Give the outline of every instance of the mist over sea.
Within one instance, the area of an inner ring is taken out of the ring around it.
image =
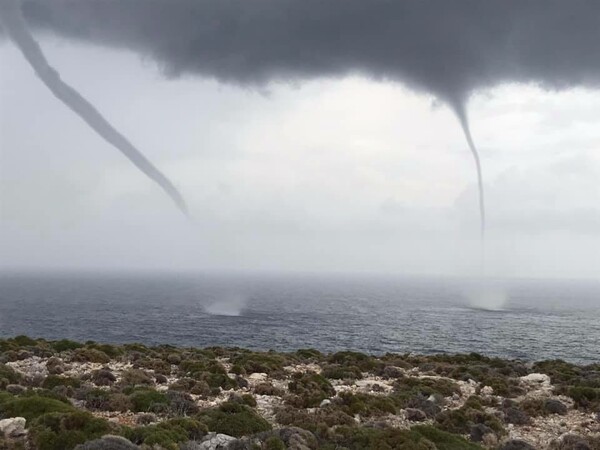
[[[435,353],[477,352],[487,355],[532,360],[559,358],[579,363],[600,362],[600,281],[494,280],[481,293],[481,286],[469,280],[360,276],[256,275],[79,274],[3,273],[0,277],[0,336],[8,337],[20,334],[51,339],[92,340],[117,343],[134,342],[188,346],[234,346],[285,351],[311,347],[324,351],[348,349],[372,353],[396,352]]]

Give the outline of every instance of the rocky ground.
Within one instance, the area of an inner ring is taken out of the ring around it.
[[[530,363],[489,358],[477,354],[420,356],[388,354],[378,357],[351,352],[340,352],[326,355],[314,350],[301,350],[292,353],[254,352],[245,349],[152,347],[136,344],[122,345],[35,340],[22,336],[0,341],[0,449],[78,450],[115,449],[293,449],[300,450],[323,449],[508,449],[600,449],[600,365],[578,366],[561,361]]]

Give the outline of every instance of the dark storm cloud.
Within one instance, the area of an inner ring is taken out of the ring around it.
[[[360,72],[374,77],[394,79],[433,94],[450,103],[462,102],[471,91],[506,81],[537,82],[549,88],[561,88],[573,85],[598,86],[600,76],[600,2],[593,0],[502,0],[492,1],[470,0],[406,0],[400,1],[366,0],[25,0],[23,9],[31,25],[71,37],[130,50],[157,60],[169,75],[198,74],[240,84],[260,84],[272,79],[296,80],[311,77],[342,75],[349,72]]]
[[[257,85],[273,80],[299,80],[310,77],[335,76],[357,71],[371,77],[396,80],[434,95],[449,104],[459,119],[475,161],[478,182],[482,240],[485,232],[485,210],[482,173],[479,156],[470,131],[464,102],[472,91],[504,82],[536,82],[548,88],[562,88],[570,86],[597,86],[600,80],[600,5],[597,0],[401,0],[25,0],[25,15],[34,26],[91,42],[128,49],[156,60],[169,75],[198,74],[233,83]]]

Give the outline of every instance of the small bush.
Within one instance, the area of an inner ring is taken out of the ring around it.
[[[241,397],[244,404],[245,404],[250,407],[254,407],[253,408],[257,406],[257,402],[254,396],[250,394],[243,394]]]
[[[280,396],[284,396],[284,391],[278,388],[274,387],[271,383],[264,382],[255,386],[254,391],[256,395]]]
[[[218,361],[205,359],[207,360],[183,360],[179,366],[179,373],[185,377],[191,378],[197,381],[203,381],[207,383],[210,388],[218,388],[229,389],[237,387],[237,383],[228,376],[226,370]]]
[[[106,354],[111,358],[116,358],[123,354],[123,350],[117,346],[109,344],[98,344],[94,343],[92,344],[88,344],[88,348],[95,349],[100,351]]]
[[[109,369],[103,368],[104,369],[99,369],[92,372],[91,378],[94,384],[98,386],[109,386],[116,382],[117,378]]]
[[[52,389],[58,386],[65,386],[73,388],[80,388],[81,382],[79,379],[71,377],[64,377],[56,375],[50,375],[42,382],[42,387],[46,389]]]
[[[108,410],[113,411],[126,412],[132,408],[132,403],[129,397],[122,393],[111,393],[108,399],[108,403],[107,408]]]
[[[169,364],[175,365],[179,365],[181,363],[181,359],[182,360],[180,355],[176,353],[172,353],[167,355],[166,359]]]
[[[283,441],[279,438],[275,436],[271,436],[264,441],[263,448],[265,450],[286,450],[286,447]]]
[[[196,403],[188,393],[177,391],[167,391],[166,395],[168,399],[170,409],[172,413],[178,416],[184,416],[197,413],[199,409]]]
[[[72,359],[77,362],[88,362],[106,364],[110,362],[110,358],[107,354],[102,351],[96,349],[90,348],[79,348],[74,351]]]
[[[429,378],[403,377],[398,379],[394,383],[394,391],[391,397],[400,408],[413,407],[419,407],[414,403],[432,395],[436,396],[447,397],[460,392],[458,385],[454,382],[445,379]]]
[[[600,389],[593,388],[585,386],[574,386],[569,388],[568,394],[574,401],[577,407],[581,407],[585,408],[597,404],[600,400]]]
[[[22,378],[20,374],[10,367],[4,364],[0,364],[0,381],[1,379],[0,386],[1,388],[5,388],[9,384],[16,384],[20,382]]]
[[[286,403],[301,408],[314,407],[318,406],[325,399],[335,395],[335,390],[326,378],[314,372],[307,372],[305,373],[296,373],[292,375],[292,380],[288,385],[289,390],[292,395],[286,397]]]
[[[156,425],[152,425],[125,430],[124,435],[132,442],[139,445],[152,446],[157,445],[164,449],[175,450],[179,450],[179,444],[191,440],[199,440],[206,434],[207,430],[205,425],[193,419],[173,419]]]
[[[331,363],[346,367],[354,367],[364,372],[373,371],[384,364],[373,357],[362,353],[350,351],[340,351],[329,356],[328,361]]]
[[[160,359],[151,359],[145,358],[139,360],[135,362],[135,367],[140,367],[145,369],[154,371],[155,374],[170,375],[171,373],[171,365],[167,362]]]
[[[282,407],[276,409],[275,414],[277,422],[282,425],[298,427],[312,432],[316,432],[325,425],[325,427],[346,426],[350,426],[355,424],[354,418],[345,412],[335,408],[330,408],[318,409],[314,411],[310,411],[303,409],[299,409],[292,407]]]
[[[121,375],[121,384],[129,386],[149,386],[154,384],[152,377],[146,372],[140,369],[134,369],[128,369],[123,371]]]
[[[247,373],[266,373],[273,376],[280,374],[287,362],[284,356],[273,353],[245,352],[231,357],[231,363],[242,369]]]
[[[32,439],[38,450],[68,450],[89,440],[98,438],[107,433],[111,430],[110,424],[106,420],[94,417],[89,413],[81,411],[72,411],[65,413],[49,413],[39,416],[33,423],[30,428]]]
[[[86,403],[86,407],[91,410],[103,410],[101,411],[111,410],[110,401],[111,394],[110,391],[101,389],[84,389],[84,390],[77,392],[76,396],[83,399]]]
[[[361,393],[354,394],[349,392],[344,392],[334,399],[334,404],[348,414],[351,415],[359,414],[364,417],[379,416],[387,414],[393,414],[397,411],[394,402],[390,399],[386,397]]]
[[[73,407],[61,401],[55,399],[43,397],[35,395],[30,396],[15,398],[0,404],[0,414],[5,417],[24,417],[28,422],[47,413],[66,413],[75,411]]]
[[[165,394],[154,390],[146,389],[138,389],[130,397],[133,412],[155,412],[155,405],[169,405],[169,400]]]
[[[479,410],[463,406],[462,408],[454,410],[447,410],[440,413],[436,416],[437,427],[442,430],[450,433],[463,434],[468,434],[474,424],[482,424],[488,427],[498,434],[504,434],[505,430],[500,421],[494,416]]]
[[[11,340],[16,343],[18,346],[23,347],[28,347],[35,346],[39,343],[37,341],[24,335],[18,335]]]
[[[324,356],[321,352],[315,349],[310,348],[308,349],[300,349],[295,352],[295,356],[300,359],[304,361],[313,362],[321,361]]]
[[[226,434],[237,437],[248,435],[270,430],[271,426],[268,422],[256,414],[252,409],[247,406],[236,403],[229,402],[225,402],[217,408],[206,410],[198,416],[200,421],[206,424],[209,430],[214,432]]]
[[[411,430],[403,430],[390,428],[386,429],[380,429],[363,427],[359,428],[340,427],[327,435],[328,448],[342,448],[352,450],[374,449],[389,450],[397,449],[410,450],[430,450],[442,448],[434,445],[432,441],[415,431]],[[459,438],[458,443],[467,445],[460,447],[455,447],[451,449],[470,449],[479,447],[470,447],[468,442]]]
[[[331,379],[344,379],[353,380],[362,378],[362,372],[358,367],[354,366],[344,366],[336,364],[331,364],[323,367],[321,374],[323,377]]]
[[[65,368],[64,362],[59,358],[55,357],[52,357],[47,360],[46,365],[47,370],[50,374],[55,375],[61,374],[64,372]]]
[[[51,346],[55,351],[60,353],[64,351],[75,350],[84,347],[84,345],[80,343],[66,339],[62,339],[62,340],[51,342]]]

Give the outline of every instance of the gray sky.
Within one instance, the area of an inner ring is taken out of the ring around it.
[[[6,41],[0,41],[0,264],[5,267],[288,270],[455,274],[475,274],[478,251],[478,219],[474,164],[457,121],[438,93],[402,81],[375,79],[367,75],[325,73],[303,80],[221,84],[213,74],[184,70],[182,76],[165,78],[162,63],[128,45],[108,46],[35,32],[48,59],[58,70],[174,182],[187,200],[194,221],[190,224],[177,212],[166,196],[113,148],[104,142],[46,89],[16,49]],[[468,103],[473,135],[480,149],[486,180],[488,216],[488,270],[493,275],[600,278],[600,92],[588,83],[574,84],[559,91],[501,79],[489,86],[478,86]]]

